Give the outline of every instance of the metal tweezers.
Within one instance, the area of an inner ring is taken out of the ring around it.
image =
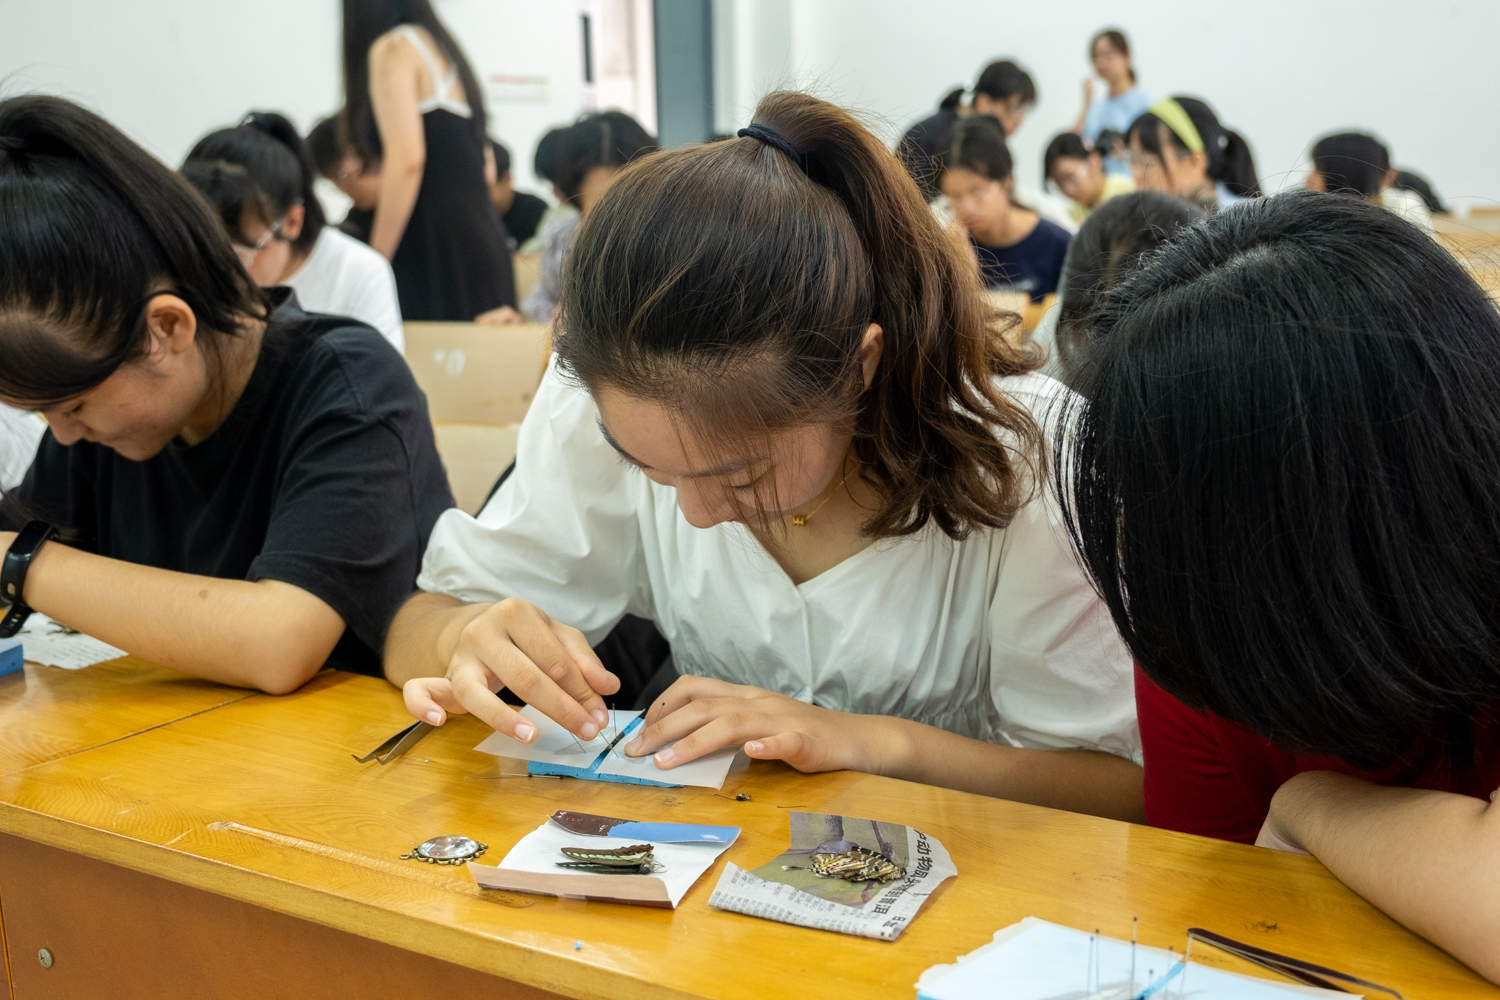
[[[357,762],[364,763],[373,758],[383,765],[402,755],[436,727],[426,722],[419,721],[393,735],[363,757],[351,754]]]

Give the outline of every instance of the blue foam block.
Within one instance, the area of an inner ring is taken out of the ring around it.
[[[546,775],[572,777],[588,780],[623,783],[660,787],[676,788],[684,786],[677,784],[650,780],[621,775],[599,774],[598,770],[605,760],[608,752],[607,750],[600,753],[588,767],[577,767],[532,761],[528,761],[528,773],[534,775]],[[626,726],[622,738],[641,725],[644,716],[640,716]]]
[[[21,641],[16,639],[0,640],[0,676],[23,670],[24,658]]]

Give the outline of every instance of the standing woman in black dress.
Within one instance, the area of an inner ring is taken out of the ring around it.
[[[491,203],[484,170],[486,118],[482,94],[471,67],[427,0],[343,0],[346,105],[343,122],[347,143],[367,163],[381,163],[380,188],[369,244],[392,261],[404,320],[470,321],[483,312],[515,304],[513,271],[504,228]]]

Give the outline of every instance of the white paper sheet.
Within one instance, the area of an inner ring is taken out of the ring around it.
[[[823,892],[804,891],[791,883],[806,878],[815,886],[818,880],[812,875],[783,876],[791,864],[805,869],[808,857],[822,838],[815,832],[835,822],[840,839],[854,833],[867,849],[880,842],[870,834],[878,827],[871,820],[792,811],[789,817],[793,840],[787,851],[751,872],[728,862],[708,902],[711,906],[801,926],[891,941],[895,940],[916,917],[930,896],[948,879],[958,874],[943,844],[922,832],[900,824],[878,823],[881,835],[900,844],[900,850],[893,845],[886,855],[906,869],[906,877],[886,884],[835,882],[841,895],[847,889],[858,897],[854,902],[843,903]]]
[[[588,768],[618,732],[629,727],[642,713],[638,711],[613,711],[610,726],[591,742],[581,740],[531,706],[521,708],[521,715],[538,727],[538,736],[531,744],[522,743],[496,731],[474,748],[478,751],[504,757],[569,767]],[[598,774],[619,775],[668,783],[718,789],[722,786],[739,751],[737,746],[726,747],[689,763],[666,769],[657,766],[652,756],[628,757],[622,747],[637,735],[633,732],[619,742],[598,769]]]
[[[1030,917],[996,933],[994,941],[959,959],[956,964],[933,966],[924,972],[917,983],[919,1000],[1054,1000],[1065,997],[1077,1000],[1122,1000],[1143,994],[1176,1000],[1179,996],[1199,1000],[1290,1000],[1303,997],[1348,998],[1352,994],[1233,974],[1195,963],[1183,965],[1179,955],[1117,939],[1095,935]]]
[[[653,843],[655,861],[664,869],[653,875],[598,874],[560,868],[557,863],[568,860],[561,852],[561,847],[579,847],[597,850],[633,846],[641,841],[620,838],[584,836],[567,831],[549,820],[515,844],[496,868],[470,862],[469,869],[481,886],[550,894],[623,899],[619,893],[661,888],[668,904],[674,907],[731,843]],[[633,900],[646,902],[651,893]]]
[[[33,613],[22,627],[17,636],[22,642],[25,660],[70,670],[78,669],[127,655],[124,651],[85,634],[73,631],[42,614]]]

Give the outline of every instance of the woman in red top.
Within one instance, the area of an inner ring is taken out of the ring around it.
[[[1500,784],[1500,353],[1500,314],[1466,272],[1430,238],[1389,212],[1350,197],[1302,192],[1249,202],[1184,231],[1115,290],[1094,318],[1083,410],[1061,490],[1077,545],[1137,661],[1147,814],[1154,825],[1314,854],[1353,889],[1492,979],[1500,977],[1500,817],[1489,796]]]

